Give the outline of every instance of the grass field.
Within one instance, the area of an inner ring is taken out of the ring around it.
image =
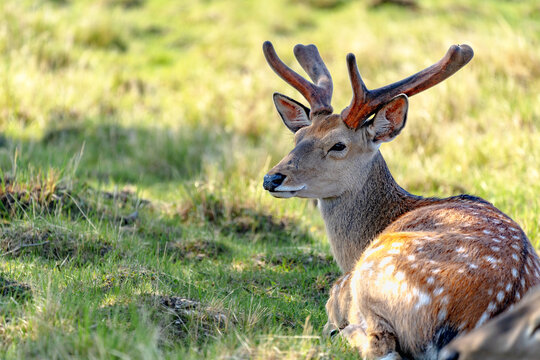
[[[0,359],[202,359],[355,359],[355,353],[344,343],[320,337],[326,319],[324,309],[329,287],[340,271],[331,256],[320,215],[311,200],[276,200],[262,190],[262,175],[292,148],[292,137],[273,108],[271,97],[274,90],[304,100],[270,71],[260,50],[263,40],[272,40],[282,58],[298,70],[291,51],[295,43],[316,43],[334,78],[334,108],[338,110],[349,104],[351,93],[345,65],[346,52],[355,52],[367,87],[378,87],[403,78],[439,60],[452,43],[468,43],[476,50],[472,63],[437,87],[411,98],[408,126],[395,141],[381,149],[396,179],[407,191],[428,196],[449,196],[465,192],[486,198],[519,222],[536,247],[540,248],[540,6],[537,1],[419,0],[416,7],[377,5],[372,1],[322,0],[229,1],[103,0],[5,0],[0,2],[0,289]]]

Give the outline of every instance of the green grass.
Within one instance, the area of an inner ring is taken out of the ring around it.
[[[535,245],[540,248],[540,165],[540,6],[534,1],[417,1],[417,9],[389,5],[372,7],[369,1],[325,0],[266,1],[64,0],[7,0],[0,3],[0,296],[0,358],[34,359],[201,359],[304,359],[355,358],[355,353],[346,344],[321,338],[328,289],[340,273],[331,256],[320,217],[312,201],[296,199],[280,201],[263,192],[261,184],[264,173],[292,148],[292,137],[272,107],[271,94],[276,90],[303,101],[267,67],[261,49],[263,40],[272,40],[283,59],[297,69],[291,50],[297,42],[317,44],[334,77],[334,108],[339,110],[350,102],[350,88],[345,65],[346,52],[355,52],[367,87],[378,87],[402,78],[437,61],[452,43],[469,43],[476,51],[472,63],[442,84],[411,99],[408,126],[395,141],[381,149],[399,183],[409,191],[428,196],[449,196],[465,192],[486,198],[519,222]]]

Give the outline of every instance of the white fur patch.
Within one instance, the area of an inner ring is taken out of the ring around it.
[[[440,311],[438,315],[438,319],[439,321],[443,321],[447,316],[447,312],[446,308],[443,307]]]
[[[384,248],[384,245],[379,245],[381,246],[374,247],[367,249],[364,253],[364,257],[366,258],[373,254],[374,253]]]
[[[417,310],[422,307],[425,306],[429,305],[431,302],[431,298],[428,294],[423,292],[419,292],[418,297],[418,301],[415,306],[415,310],[416,308]]]
[[[504,299],[504,292],[501,291],[497,293],[497,297],[496,297],[498,302],[502,302]]]
[[[513,277],[517,278],[518,277],[518,273],[517,269],[513,268],[512,268],[511,272]]]
[[[395,266],[394,265],[390,265],[385,268],[385,272],[387,275],[391,275],[394,271],[395,270]]]
[[[486,312],[484,312],[478,321],[475,326],[475,328],[477,328],[483,324],[489,319],[490,315]]]
[[[387,265],[393,260],[392,257],[386,257],[382,259],[379,263],[379,265],[381,268],[386,266]]]

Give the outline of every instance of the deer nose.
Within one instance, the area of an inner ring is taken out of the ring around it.
[[[263,187],[264,189],[269,191],[273,191],[282,184],[286,177],[287,176],[280,173],[275,173],[277,174],[268,174],[264,176]]]

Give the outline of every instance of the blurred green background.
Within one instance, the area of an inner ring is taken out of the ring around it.
[[[0,353],[2,358],[181,359],[187,358],[270,359],[355,358],[345,343],[320,338],[329,286],[340,273],[332,259],[319,215],[311,200],[277,200],[262,191],[262,175],[292,148],[292,137],[273,108],[271,96],[275,90],[306,102],[268,68],[260,49],[264,40],[271,40],[284,61],[301,73],[291,51],[295,43],[316,43],[334,79],[333,106],[338,111],[350,103],[351,93],[344,56],[353,51],[366,85],[372,89],[399,80],[438,61],[452,43],[467,43],[476,51],[472,62],[445,82],[410,99],[408,126],[396,140],[381,149],[398,183],[411,192],[427,196],[447,196],[468,193],[486,198],[520,223],[538,249],[539,245],[540,139],[540,5],[537,1],[337,0],[252,1],[80,0],[5,0],[0,3]]]

